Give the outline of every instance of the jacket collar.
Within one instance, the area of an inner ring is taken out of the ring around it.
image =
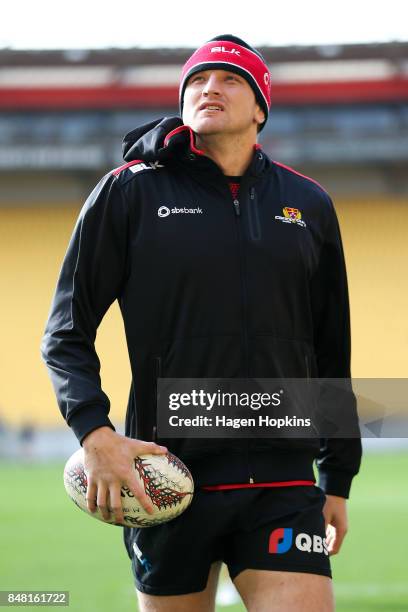
[[[207,173],[209,172],[223,174],[218,165],[201,150],[196,145],[195,134],[191,127],[186,125],[180,125],[168,133],[164,140],[164,149],[167,149],[168,155],[166,156],[178,165],[183,165],[193,172]],[[244,175],[245,177],[257,178],[264,174],[267,169],[271,164],[269,159],[263,151],[260,144],[255,144],[253,148],[253,157]],[[177,157],[170,154],[171,150],[177,151]]]

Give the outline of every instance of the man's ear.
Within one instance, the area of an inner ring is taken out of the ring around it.
[[[255,121],[257,122],[258,126],[258,131],[261,124],[264,123],[265,119],[266,119],[265,114],[265,113],[262,109],[258,103],[256,104],[255,113]]]

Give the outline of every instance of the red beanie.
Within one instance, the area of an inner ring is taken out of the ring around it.
[[[239,38],[231,35],[221,35],[206,43],[195,51],[185,64],[182,70],[179,93],[180,114],[182,115],[184,93],[187,81],[194,73],[204,70],[221,69],[236,73],[245,79],[253,90],[257,101],[265,114],[265,122],[259,127],[262,129],[268,117],[271,102],[270,89],[270,72],[261,54]]]

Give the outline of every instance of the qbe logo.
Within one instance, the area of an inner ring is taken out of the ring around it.
[[[291,548],[293,544],[293,528],[277,528],[269,535],[269,553],[274,554],[282,554],[288,552]],[[323,553],[328,556],[327,544],[325,539],[318,535],[310,535],[306,533],[300,533],[296,536],[294,544],[297,549],[302,552],[308,552]]]
[[[158,210],[158,217],[166,217],[172,214],[202,214],[203,210],[199,207],[193,208],[181,207],[183,208],[174,207],[171,209],[166,206],[160,206]]]

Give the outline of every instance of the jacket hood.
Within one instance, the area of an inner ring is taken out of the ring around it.
[[[125,135],[122,146],[124,160],[128,162],[133,160],[156,161],[163,161],[171,157],[175,147],[186,146],[189,136],[186,132],[191,130],[186,125],[181,132],[179,137],[175,139],[171,138],[171,147],[166,140],[166,137],[184,125],[180,116],[173,116],[158,119],[140,126]]]

